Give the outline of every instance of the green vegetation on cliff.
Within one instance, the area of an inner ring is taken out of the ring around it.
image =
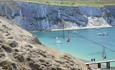
[[[107,5],[115,5],[115,0],[19,0],[22,1],[35,3],[39,3],[44,4],[53,5],[66,6],[92,6],[101,7]]]

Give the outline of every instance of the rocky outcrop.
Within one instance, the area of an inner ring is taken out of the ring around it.
[[[36,41],[36,38],[30,33],[26,31],[18,26],[13,22],[4,18],[0,17],[0,70],[87,70],[86,66],[85,66],[84,62],[78,59],[76,59],[69,55],[61,53],[56,50],[46,47],[45,47],[40,43],[38,39]]]
[[[3,0],[5,1],[1,0],[0,1],[0,16],[2,16],[6,17],[10,19],[12,19],[16,16],[18,11],[19,11],[19,7],[16,6],[16,2],[12,0]]]

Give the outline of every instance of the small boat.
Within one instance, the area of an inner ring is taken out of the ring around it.
[[[98,36],[108,36],[108,33],[106,32],[101,32],[103,33],[98,33]]]
[[[58,44],[62,43],[61,40],[60,41],[58,37],[56,37],[56,43]]]
[[[103,33],[98,33],[98,36],[102,36]]]

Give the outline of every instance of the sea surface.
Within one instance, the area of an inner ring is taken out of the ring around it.
[[[89,29],[77,30],[65,31],[49,32],[36,32],[32,33],[35,34],[39,39],[42,43],[43,44],[49,47],[54,48],[62,52],[70,54],[75,57],[78,58],[88,61],[91,61],[91,59],[95,59],[97,61],[103,60],[104,58],[109,60],[111,59],[115,59],[115,27],[111,27],[113,28],[109,28],[93,29]],[[115,64],[111,64],[114,66],[115,66]]]

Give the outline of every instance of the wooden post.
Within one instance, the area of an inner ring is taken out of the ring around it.
[[[107,62],[106,64],[106,68],[109,69],[110,69],[110,62]]]
[[[86,64],[88,70],[89,68],[90,70],[90,68],[89,64]]]
[[[101,63],[98,63],[98,68],[101,68]]]

